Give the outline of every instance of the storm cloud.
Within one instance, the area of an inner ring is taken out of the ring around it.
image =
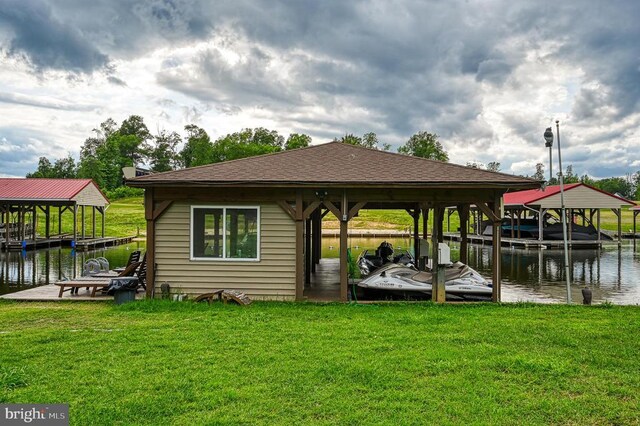
[[[65,109],[65,105],[98,105],[100,112],[113,115],[139,114],[151,120],[163,120],[153,125],[178,131],[191,120],[216,135],[246,127],[267,126],[282,132],[310,133],[316,144],[347,133],[362,134],[372,130],[396,148],[419,130],[436,132],[455,163],[501,161],[503,170],[521,174],[533,174],[536,162],[547,162],[541,134],[556,119],[561,119],[565,164],[574,164],[575,171],[601,177],[633,172],[638,163],[640,104],[640,57],[638,51],[640,4],[632,0],[609,2],[494,1],[486,2],[449,1],[310,1],[290,2],[254,1],[215,2],[176,0],[127,1],[96,0],[12,1],[0,10],[0,47],[5,56],[19,64],[2,71],[15,82],[0,84],[0,100],[28,106]],[[82,121],[87,132],[104,118],[92,114]],[[62,90],[69,98],[57,104],[41,99],[58,99]],[[77,148],[82,140],[66,140],[63,145]],[[46,71],[82,75],[72,79]],[[36,81],[19,73],[38,73]],[[66,88],[48,93],[50,86]],[[44,94],[33,94],[36,84]]]

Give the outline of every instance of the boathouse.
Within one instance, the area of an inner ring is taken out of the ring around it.
[[[135,178],[127,181],[127,185],[145,189],[145,212],[147,224],[147,261],[154,267],[148,269],[148,295],[152,297],[164,282],[186,294],[199,294],[221,288],[240,290],[257,299],[303,300],[308,296],[305,291],[321,260],[322,217],[332,213],[340,222],[340,257],[335,300],[347,300],[348,289],[347,238],[350,220],[362,209],[403,209],[413,217],[416,255],[420,256],[418,238],[427,239],[427,216],[433,214],[429,255],[434,265],[438,264],[437,243],[443,240],[442,226],[445,207],[452,205],[458,206],[464,231],[471,204],[476,205],[497,224],[502,218],[501,201],[506,191],[539,188],[541,183],[531,179],[334,142],[304,148]],[[500,301],[500,235],[493,233],[493,300]],[[435,269],[433,299],[444,302],[444,270]],[[461,261],[466,262],[466,238],[462,240]],[[421,216],[423,221],[423,236],[417,233]]]
[[[582,223],[582,225],[593,225],[597,232],[598,242],[602,238],[600,217],[602,209],[610,209],[617,217],[617,237],[619,242],[622,234],[621,220],[623,207],[635,206],[634,202],[613,194],[601,190],[582,183],[572,183],[564,186],[564,203],[569,223]],[[561,218],[561,197],[559,184],[539,189],[527,190],[508,193],[504,196],[505,215],[510,221],[511,237],[522,237],[517,233],[521,230],[520,222],[527,217],[534,217],[538,222],[538,240],[543,241],[543,228],[545,219],[550,216],[554,216],[559,222]],[[569,240],[573,240],[572,227],[567,227]]]
[[[100,232],[104,238],[105,214],[108,200],[91,179],[7,178],[0,178],[0,212],[2,220],[0,226],[0,240],[5,250],[44,247],[52,245],[61,245],[64,241],[74,245],[79,238],[84,239],[89,236],[97,238],[96,217],[100,215]],[[72,228],[64,230],[62,217],[65,213],[73,216]],[[44,235],[38,235],[38,218],[44,217]],[[85,217],[91,211],[91,221],[90,234],[85,224]],[[53,216],[57,216],[57,223],[52,223]],[[80,225],[78,228],[78,218],[80,218]]]

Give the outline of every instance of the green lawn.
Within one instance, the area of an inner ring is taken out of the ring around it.
[[[640,377],[637,358],[640,351],[640,308],[616,306],[456,305],[409,304],[379,305],[255,303],[248,307],[145,301],[117,307],[107,303],[0,303],[0,403],[70,403],[71,424],[284,424],[636,424],[640,423]]]

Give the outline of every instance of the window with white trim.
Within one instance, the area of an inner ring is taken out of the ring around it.
[[[191,206],[191,259],[198,260],[202,259],[239,260],[259,260],[259,241],[260,229],[259,225],[260,209],[256,206]]]

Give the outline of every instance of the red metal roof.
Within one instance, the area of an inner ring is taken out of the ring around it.
[[[81,191],[89,185],[93,185],[97,187],[91,179],[58,179],[36,178],[0,178],[0,200],[45,200],[70,201]]]
[[[560,185],[554,185],[552,186],[548,186],[543,189],[526,190],[508,193],[504,193],[504,206],[513,205],[526,205],[535,204],[535,202],[554,195],[560,192]],[[573,183],[564,185],[564,190],[568,191],[579,186],[583,186],[611,197],[617,199],[626,203],[635,204],[634,202],[590,186],[582,183]]]

